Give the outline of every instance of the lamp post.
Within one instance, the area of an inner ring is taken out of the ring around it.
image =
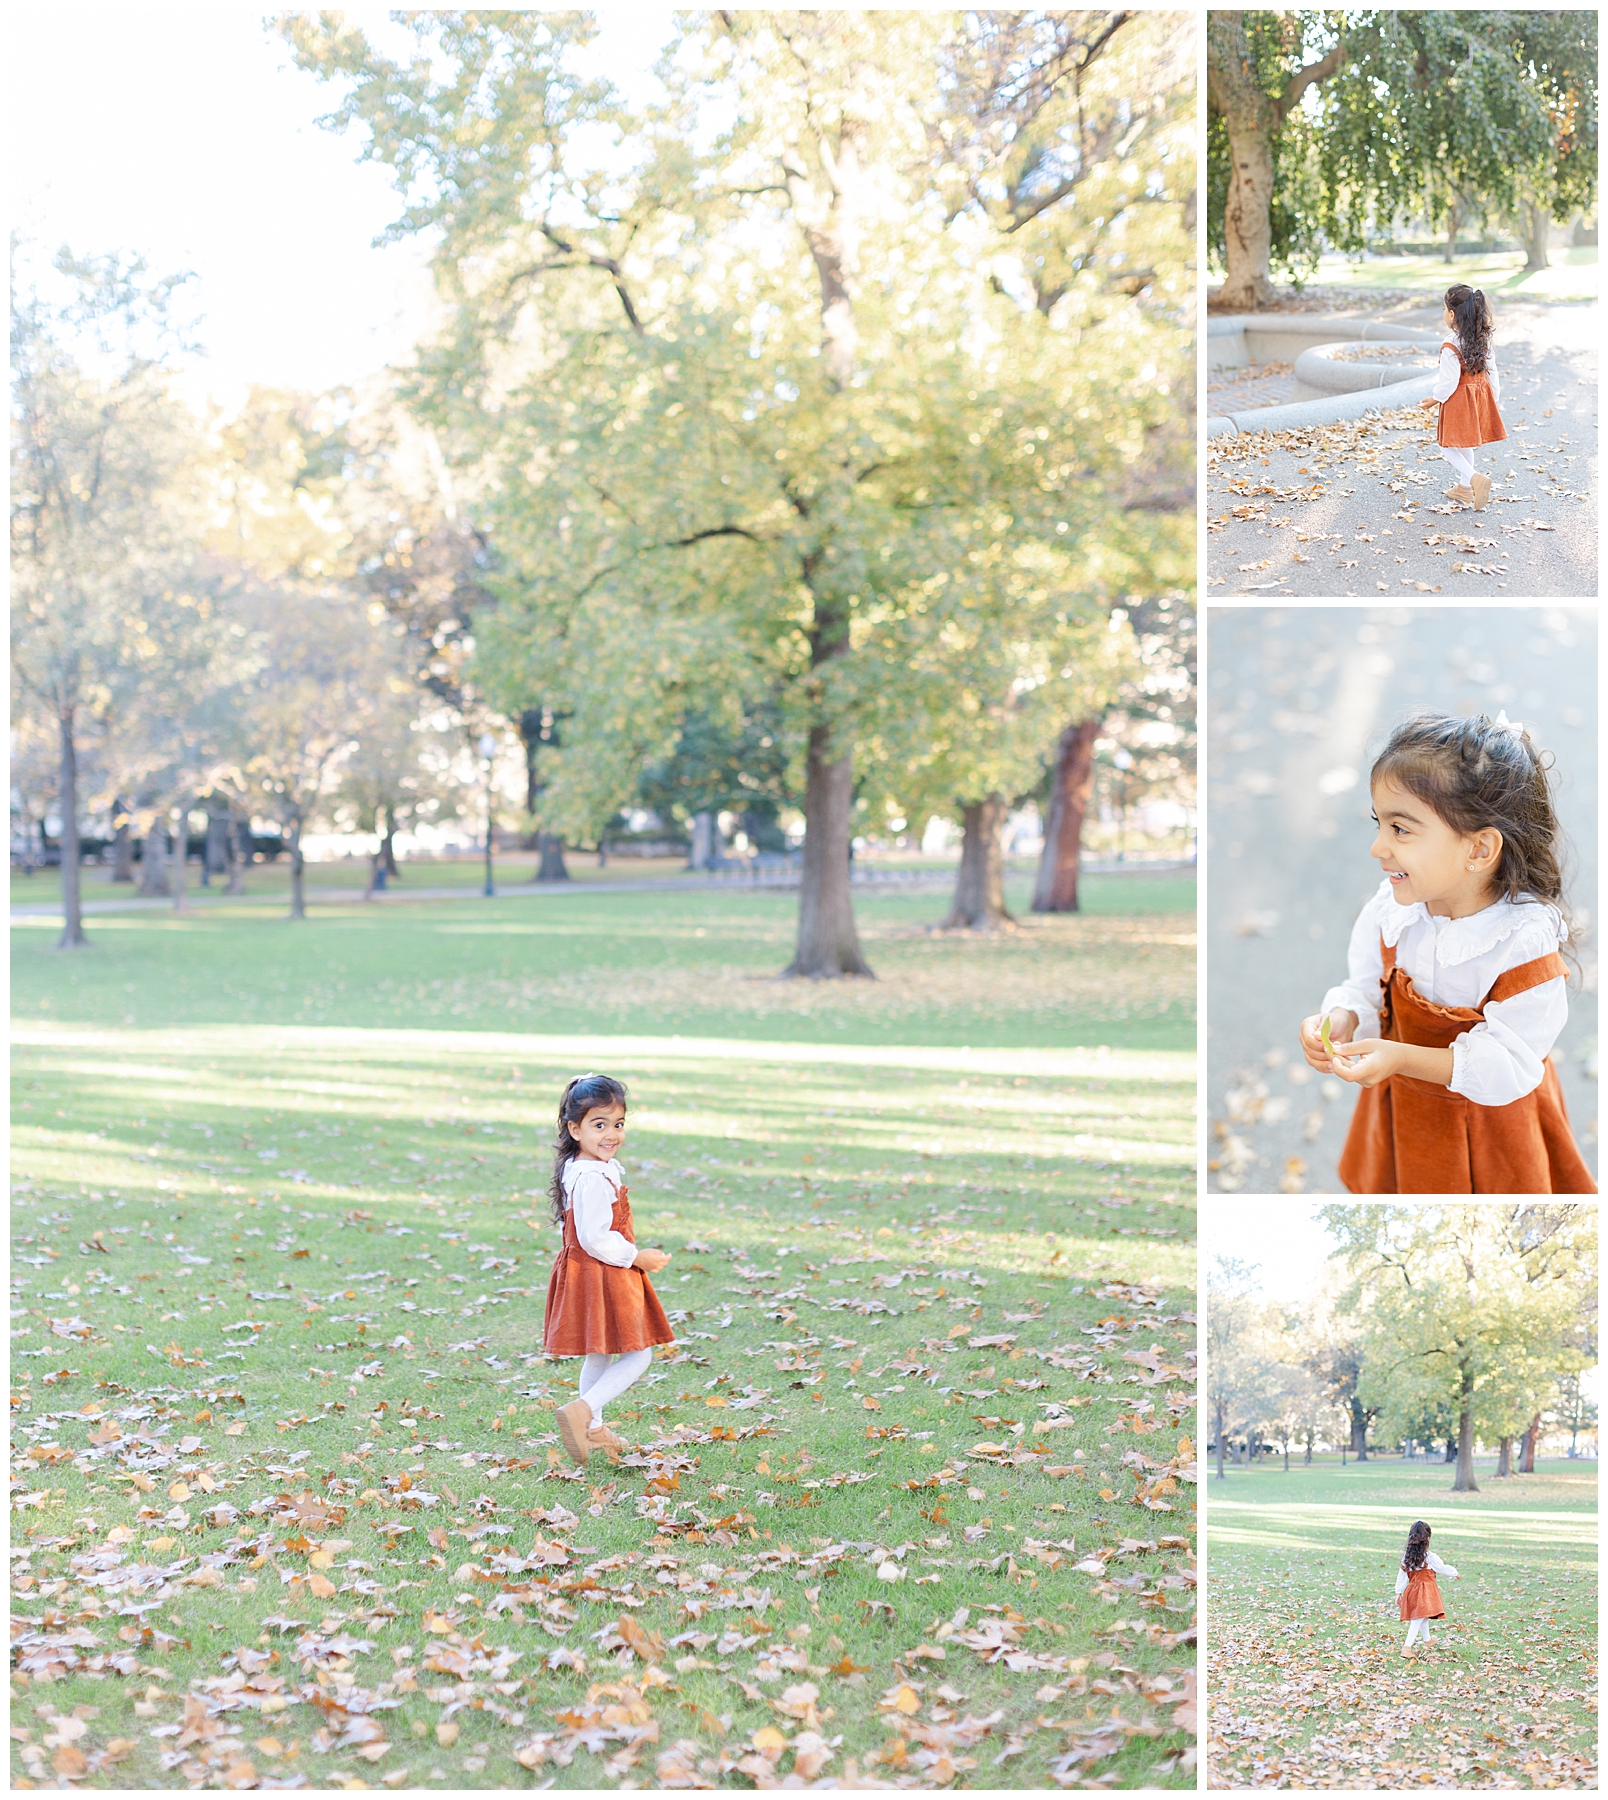
[[[479,749],[486,766],[486,815],[484,897],[495,897],[493,874],[493,794],[492,781],[495,741],[490,733],[483,733],[479,740]]]

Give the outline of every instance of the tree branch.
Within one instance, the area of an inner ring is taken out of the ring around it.
[[[1309,87],[1320,84],[1338,71],[1346,59],[1346,48],[1343,42],[1335,45],[1323,58],[1292,76],[1279,96],[1275,97],[1273,102],[1280,124]]]

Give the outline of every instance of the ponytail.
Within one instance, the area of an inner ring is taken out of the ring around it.
[[[1482,290],[1463,284],[1455,284],[1446,291],[1444,305],[1453,315],[1458,341],[1458,349],[1465,371],[1471,374],[1483,373],[1486,369],[1490,342],[1494,329],[1494,322],[1489,304]]]

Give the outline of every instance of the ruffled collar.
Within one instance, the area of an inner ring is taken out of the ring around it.
[[[617,1187],[623,1181],[624,1169],[616,1158],[602,1163],[594,1159],[575,1156],[564,1165],[563,1182],[566,1192],[583,1171],[596,1169],[607,1175]]]
[[[1433,917],[1421,901],[1403,908],[1393,900],[1388,878],[1382,881],[1375,899],[1381,903],[1380,930],[1385,945],[1394,948],[1410,924],[1428,922],[1436,936],[1436,960],[1444,966],[1460,965],[1492,950],[1512,934],[1527,926],[1545,924],[1560,944],[1568,939],[1568,926],[1556,905],[1527,898],[1517,903],[1503,899],[1473,915],[1450,920]]]

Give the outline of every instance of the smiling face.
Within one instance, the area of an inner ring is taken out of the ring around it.
[[[1467,836],[1446,823],[1424,802],[1389,777],[1381,777],[1372,787],[1374,818],[1378,828],[1370,851],[1390,881],[1393,898],[1402,906],[1423,902],[1432,914],[1454,917],[1466,916],[1492,903],[1491,882],[1500,861],[1502,837],[1492,828]]]
[[[579,1122],[570,1121],[569,1130],[581,1158],[608,1161],[615,1157],[623,1141],[626,1127],[626,1111],[622,1104],[606,1104],[590,1108]]]

